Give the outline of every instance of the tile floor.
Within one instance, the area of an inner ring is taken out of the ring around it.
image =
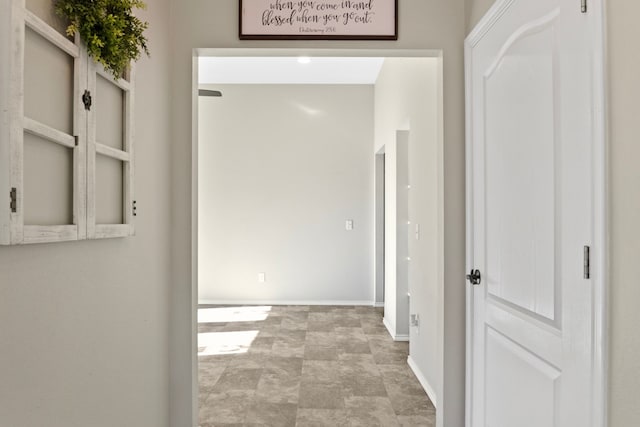
[[[338,306],[199,306],[199,414],[201,427],[226,426],[385,426],[435,426],[435,409],[407,364],[408,343],[393,342],[382,323],[382,310],[369,307]]]

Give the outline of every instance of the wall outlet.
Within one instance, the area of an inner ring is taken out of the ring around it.
[[[349,231],[353,230],[354,226],[354,221],[352,220],[346,220],[345,224],[345,228],[348,232]]]
[[[258,281],[259,283],[263,283],[266,282],[266,273],[262,272],[261,271],[258,275]]]
[[[419,314],[411,314],[410,317],[410,322],[412,327],[414,327],[419,328],[420,324]]]

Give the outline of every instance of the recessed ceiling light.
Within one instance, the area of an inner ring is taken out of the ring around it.
[[[303,57],[298,57],[298,63],[303,64],[309,64],[311,62],[311,58],[310,57],[302,56]]]

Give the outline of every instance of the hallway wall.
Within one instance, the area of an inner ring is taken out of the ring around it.
[[[373,152],[373,85],[249,85],[213,85],[205,86],[223,92],[222,98],[201,97],[199,103],[199,302],[204,303],[285,303],[289,302],[373,304]],[[266,283],[258,283],[258,272],[266,272]],[[347,219],[354,221],[354,230],[344,230]]]
[[[137,220],[135,237],[107,240],[0,247],[0,426],[30,427],[113,426],[164,427],[182,425],[169,423],[169,368],[168,347],[170,268],[170,106],[169,1],[154,0],[140,17],[150,22],[148,37],[152,58],[142,57],[137,67],[135,118]],[[50,0],[27,1],[30,6],[52,7]]]
[[[394,320],[398,326],[398,333],[410,335],[410,357],[429,385],[431,398],[437,401],[441,390],[442,360],[440,355],[443,345],[441,336],[443,295],[438,276],[441,249],[438,244],[438,221],[441,208],[439,198],[439,126],[438,59],[408,58],[387,58],[376,83],[375,97],[376,107],[376,150],[384,144],[391,165],[396,154],[395,145],[396,129],[409,129],[408,160],[408,182],[411,186],[410,190],[398,187],[398,195],[393,187],[388,190],[389,197],[399,197],[402,190],[408,198],[408,218],[404,220],[403,237],[408,246],[409,262],[404,259],[391,259],[386,270],[389,283],[394,284],[395,264],[408,263],[408,288],[398,287],[397,297],[401,307]],[[418,314],[421,321],[420,329],[408,327],[410,314]],[[420,225],[420,239],[416,238],[416,225]],[[408,291],[412,298],[407,298]]]
[[[609,427],[623,427],[636,424],[640,418],[640,407],[638,403],[637,386],[640,382],[640,336],[638,303],[640,299],[640,288],[637,277],[638,256],[640,252],[640,223],[637,216],[640,211],[640,170],[637,163],[640,153],[638,138],[640,134],[640,102],[640,83],[637,77],[640,73],[640,51],[636,48],[629,49],[629,42],[640,40],[640,28],[636,19],[640,11],[640,3],[636,0],[607,0],[608,23],[607,42],[608,55],[609,137],[609,230],[610,292],[609,311],[610,315],[609,390]]]

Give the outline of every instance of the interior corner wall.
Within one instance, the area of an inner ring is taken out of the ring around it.
[[[388,216],[387,229],[397,230],[397,236],[389,236],[391,246],[387,245],[387,259],[391,259],[384,267],[392,272],[387,277],[387,288],[396,288],[395,279],[400,276],[395,269],[396,265],[408,264],[408,288],[399,283],[393,297],[393,304],[404,308],[393,313],[398,326],[403,323],[406,329],[398,330],[397,334],[410,334],[410,356],[414,365],[427,383],[432,399],[437,401],[443,372],[441,352],[443,345],[439,331],[443,326],[441,306],[444,292],[438,277],[438,235],[443,230],[438,230],[439,191],[438,138],[440,110],[438,89],[439,59],[405,58],[386,58],[375,86],[376,148],[384,145],[395,156],[402,154],[409,161],[406,166],[407,180],[401,185],[387,184],[390,199],[403,200],[407,207],[406,218],[396,218],[395,212]],[[396,132],[408,134],[408,151],[395,149]],[[394,252],[402,244],[407,247],[410,261],[394,258]],[[418,314],[421,326],[408,328],[409,314]],[[399,177],[403,175],[402,171],[391,171]],[[408,129],[408,132],[397,132],[398,129]]]
[[[169,1],[150,1],[148,9],[138,15],[150,24],[147,34],[152,57],[141,57],[137,66],[135,119],[137,219],[135,237],[115,239],[0,247],[0,425],[25,427],[116,426],[167,427],[178,425],[169,423],[169,343],[168,339],[170,274],[170,104]],[[47,10],[51,8],[51,1],[38,2]]]
[[[374,188],[373,121],[373,85],[245,85],[208,85],[204,87],[222,91],[223,97],[201,97],[199,101],[199,302],[204,303],[250,303],[373,304],[374,292]],[[345,229],[345,220],[352,220],[354,225],[351,231]],[[257,276],[262,272],[266,273],[266,282],[260,283]]]
[[[172,198],[172,263],[171,374],[172,384],[170,413],[172,426],[196,426],[195,417],[197,406],[192,394],[195,389],[192,378],[192,309],[196,298],[192,278],[192,161],[192,80],[193,76],[192,59],[196,48],[247,49],[291,49],[300,55],[313,55],[314,49],[436,49],[442,51],[443,74],[444,118],[443,169],[444,271],[445,292],[443,296],[444,312],[444,398],[438,409],[438,426],[459,427],[464,426],[465,354],[465,271],[464,148],[463,42],[465,31],[464,0],[431,0],[399,2],[398,15],[398,41],[274,40],[240,40],[238,36],[238,2],[234,0],[207,1],[195,0],[171,1],[171,28],[173,86],[172,99]]]

